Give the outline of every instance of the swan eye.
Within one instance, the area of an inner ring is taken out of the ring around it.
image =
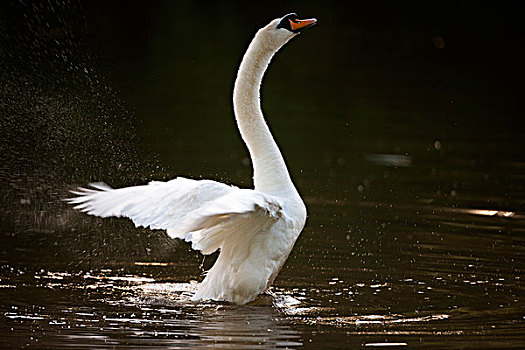
[[[286,29],[290,31],[293,31],[291,25],[292,21],[294,21],[294,23],[297,19],[297,14],[293,13],[290,13],[283,17],[277,26],[276,29],[282,28]]]

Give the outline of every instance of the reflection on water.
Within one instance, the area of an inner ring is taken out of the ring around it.
[[[501,76],[515,76],[513,61],[497,65],[471,53],[475,45],[460,47],[461,35],[430,32],[416,23],[400,28],[385,17],[385,28],[373,21],[381,14],[375,7],[366,21],[361,8],[345,11],[308,2],[321,24],[278,55],[268,73],[262,93],[265,113],[309,209],[309,220],[287,263],[269,293],[251,305],[241,307],[217,303],[193,303],[188,300],[215,257],[204,260],[184,243],[169,239],[164,232],[137,229],[126,220],[104,220],[77,213],[61,201],[73,187],[103,180],[115,186],[141,184],[151,179],[164,180],[179,175],[217,179],[243,186],[251,185],[251,167],[231,114],[231,86],[240,57],[254,31],[254,23],[283,12],[281,6],[252,4],[254,11],[233,7],[205,7],[196,2],[179,2],[96,5],[71,1],[53,5],[3,1],[6,25],[0,25],[0,93],[0,287],[0,348],[42,347],[47,348],[312,348],[402,347],[419,348],[524,348],[525,188],[522,131],[517,125],[523,114],[511,98],[519,93],[504,83]],[[477,26],[491,31],[479,42],[508,47],[517,47],[512,36],[499,36],[501,28],[488,19]],[[466,6],[461,22],[473,17],[470,11],[484,11]],[[437,36],[448,44],[428,46]],[[405,14],[401,3],[391,12]],[[194,26],[196,17],[207,26]],[[219,39],[210,40],[210,27]],[[93,58],[90,48],[102,56]]]
[[[505,334],[505,344],[521,345],[522,311],[519,297],[523,291],[519,273],[511,266],[503,267],[489,254],[483,242],[466,250],[460,247],[453,248],[440,239],[433,243],[413,229],[409,241],[394,239],[396,254],[381,252],[390,248],[384,238],[375,250],[368,246],[364,251],[350,244],[346,234],[317,242],[332,246],[329,256],[323,247],[302,244],[279,280],[268,295],[247,306],[211,303],[191,303],[190,298],[197,288],[197,281],[164,281],[153,278],[160,272],[146,269],[136,274],[128,274],[134,269],[133,265],[123,268],[72,272],[39,270],[3,265],[0,270],[3,323],[2,338],[7,347],[33,346],[54,347],[168,346],[172,348],[220,347],[231,348],[286,348],[327,346],[333,348],[344,348],[354,346],[397,346],[426,347],[444,342],[461,346],[482,341],[495,341]],[[152,263],[147,269],[169,269],[169,275],[176,276],[177,263]],[[313,269],[303,269],[300,262],[309,260]],[[413,243],[418,254],[408,251]],[[306,240],[312,238],[313,230],[305,235]],[[143,269],[147,261],[134,265]]]
[[[13,303],[2,311],[5,317],[4,324],[8,326],[2,335],[3,339],[10,339],[4,345],[15,347],[29,345],[48,346],[87,346],[91,347],[120,345],[139,346],[169,346],[173,348],[191,348],[212,345],[216,347],[239,348],[294,348],[303,345],[303,337],[297,326],[309,326],[352,327],[346,330],[346,334],[392,335],[437,334],[437,331],[403,330],[417,327],[417,323],[445,320],[449,315],[422,315],[414,317],[393,314],[389,315],[323,316],[334,311],[313,305],[312,298],[306,290],[294,290],[274,289],[269,296],[263,297],[252,305],[244,306],[210,303],[190,303],[189,298],[196,288],[196,283],[155,283],[151,278],[137,275],[115,275],[109,270],[99,272],[71,273],[41,270],[30,274],[3,265],[2,280],[9,279],[14,285],[3,284],[3,300],[9,300]],[[16,334],[25,334],[29,329],[31,337],[21,340]],[[27,297],[31,297],[31,304],[20,302]],[[55,294],[54,301],[50,303],[49,294]],[[439,331],[443,334],[451,334],[455,331]],[[372,327],[381,326],[381,331],[376,330]],[[401,328],[396,324],[404,324]]]
[[[18,271],[9,278],[13,281],[18,280],[15,285],[3,285],[4,288],[10,288],[11,292],[3,293],[4,300],[13,300],[13,304],[2,311],[5,318],[3,324],[9,326],[1,333],[6,346],[15,347],[27,345],[49,347],[57,346],[90,347],[109,347],[114,345],[141,346],[169,346],[173,348],[223,347],[243,349],[254,348],[292,348],[302,345],[299,331],[292,329],[288,321],[282,319],[272,303],[239,307],[226,304],[206,303],[190,303],[189,298],[196,288],[196,283],[153,283],[151,278],[135,275],[114,275],[109,271],[98,273],[90,272],[74,274],[41,270],[26,279],[25,274]],[[27,295],[33,302],[29,305],[16,302]],[[27,339],[19,339],[16,334],[25,334],[29,329],[31,337]],[[2,278],[7,277],[4,272],[13,270],[4,265]],[[55,296],[53,303],[49,303],[49,294],[60,294]]]

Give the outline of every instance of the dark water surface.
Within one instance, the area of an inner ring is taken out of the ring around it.
[[[87,348],[347,348],[372,347],[449,348],[525,348],[524,258],[525,248],[525,160],[519,84],[523,77],[521,44],[513,9],[479,3],[447,4],[430,12],[414,3],[383,7],[305,3],[298,7],[272,3],[267,6],[233,4],[207,7],[189,2],[86,4],[74,2],[41,4],[8,1],[2,5],[1,43],[0,244],[0,348]],[[164,232],[136,229],[128,220],[91,218],[62,203],[70,190],[95,180],[119,187],[182,176],[211,179],[251,187],[251,167],[248,154],[238,135],[231,110],[231,92],[238,63],[256,28],[291,10],[320,19],[319,24],[292,41],[277,56],[267,74],[262,92],[264,111],[309,210],[308,222],[288,261],[268,294],[247,306],[188,301],[204,271],[212,266],[215,255],[204,260],[184,243],[169,239]]]

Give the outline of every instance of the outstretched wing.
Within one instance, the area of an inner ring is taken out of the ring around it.
[[[222,246],[223,242],[239,234],[252,234],[266,230],[283,215],[282,206],[277,198],[253,190],[243,189],[209,180],[193,180],[180,177],[167,182],[152,182],[147,185],[114,189],[102,183],[91,184],[93,189],[81,188],[77,191],[71,191],[78,196],[66,200],[76,205],[74,208],[92,215],[103,217],[129,217],[137,227],[149,227],[153,229],[165,229],[171,238],[180,238],[192,242],[192,247],[206,254],[210,254]]]

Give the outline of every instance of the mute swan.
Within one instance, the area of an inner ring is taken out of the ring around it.
[[[138,226],[166,230],[170,237],[183,239],[191,243],[193,248],[206,255],[220,249],[220,255],[198,288],[192,300],[211,300],[245,304],[253,300],[272,284],[288,256],[306,221],[306,208],[291,179],[283,158],[263,117],[259,99],[260,85],[265,71],[274,54],[286,43],[302,30],[315,24],[317,19],[300,20],[293,13],[272,21],[257,32],[241,62],[233,92],[234,111],[240,133],[247,146],[253,162],[254,180],[254,189],[243,189],[209,180],[195,180],[179,177],[167,182],[154,181],[146,185],[115,189],[101,183],[91,184],[93,189],[80,188],[73,192],[77,197],[67,199],[75,208],[92,215],[103,217],[128,217]]]

